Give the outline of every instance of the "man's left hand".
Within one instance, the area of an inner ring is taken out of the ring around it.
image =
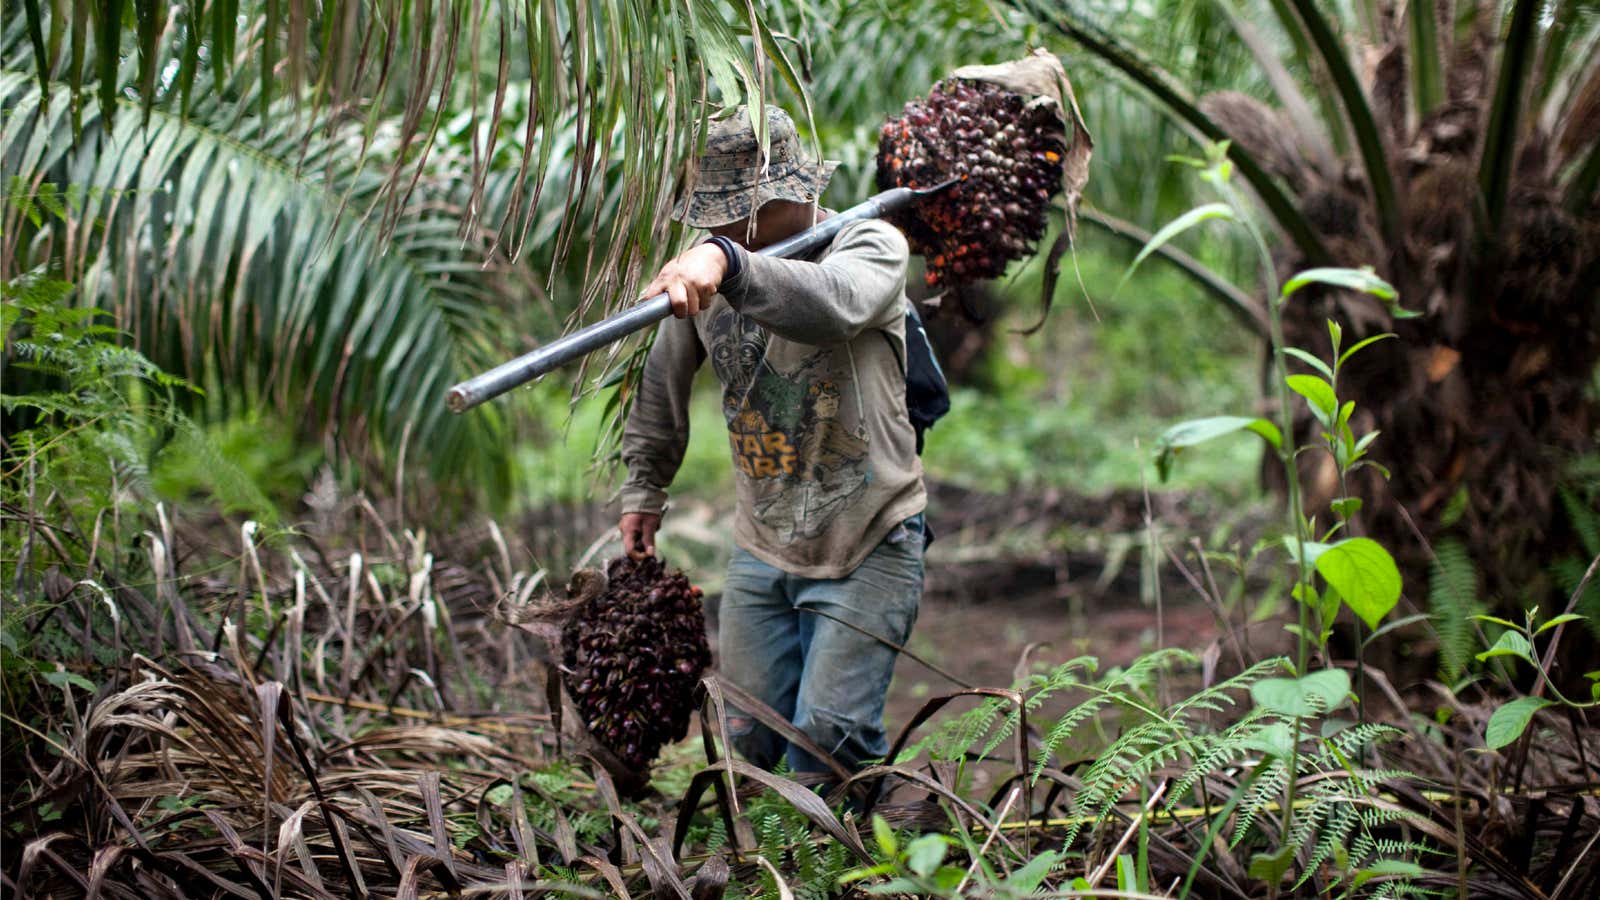
[[[721,249],[713,244],[702,244],[689,249],[665,265],[643,292],[645,297],[652,297],[663,292],[667,293],[671,301],[673,315],[680,319],[694,316],[709,303],[718,290],[727,270],[727,258]]]

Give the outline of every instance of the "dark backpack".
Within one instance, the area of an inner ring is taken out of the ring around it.
[[[906,375],[906,401],[909,418],[915,432],[917,453],[921,453],[924,446],[924,433],[950,410],[950,396],[946,378],[936,358],[921,319],[912,301],[907,301],[905,316],[905,336],[906,358],[903,363]]]

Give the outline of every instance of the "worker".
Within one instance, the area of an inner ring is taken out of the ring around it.
[[[926,497],[913,427],[908,417],[905,376],[907,242],[897,229],[875,218],[849,224],[827,245],[806,258],[780,259],[752,253],[809,228],[831,214],[817,202],[837,163],[810,160],[789,115],[769,104],[765,109],[769,150],[764,158],[748,107],[710,123],[692,192],[675,212],[676,218],[711,235],[666,264],[643,293],[669,295],[674,315],[659,326],[624,433],[621,455],[629,473],[620,494],[622,540],[630,555],[652,555],[671,483],[688,445],[691,383],[702,362],[709,358],[720,386],[737,491],[734,548],[719,611],[719,674],[772,707],[846,768],[858,768],[889,751],[882,716],[897,653],[912,631],[922,592]],[[730,709],[729,726],[736,748],[754,764],[772,769],[784,758],[795,772],[827,772],[824,763],[739,710]]]

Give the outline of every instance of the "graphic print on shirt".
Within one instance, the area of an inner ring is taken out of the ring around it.
[[[839,376],[829,370],[833,352],[821,348],[782,372],[767,359],[768,335],[762,328],[731,309],[721,311],[708,326],[711,363],[724,388],[724,411],[734,463],[755,487],[754,517],[783,544],[820,536],[839,513],[850,506],[866,489],[868,438],[855,410],[853,424],[845,422]]]

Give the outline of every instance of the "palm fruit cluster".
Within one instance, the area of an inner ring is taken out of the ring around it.
[[[584,603],[562,629],[562,648],[567,687],[591,734],[629,766],[643,772],[664,745],[684,738],[692,715],[694,689],[710,660],[700,588],[692,586],[683,571],[668,573],[660,559],[619,557],[608,563],[606,589]]]
[[[1064,143],[1061,123],[1051,104],[1026,102],[1022,96],[985,82],[951,78],[937,85],[925,100],[906,103],[902,116],[890,118],[880,129],[877,175],[878,189],[931,187],[954,177],[959,183],[915,204],[889,219],[907,235],[911,251],[926,258],[926,282],[931,289],[1001,275],[1009,261],[1030,255],[1044,233],[1049,200],[1062,189]]]

